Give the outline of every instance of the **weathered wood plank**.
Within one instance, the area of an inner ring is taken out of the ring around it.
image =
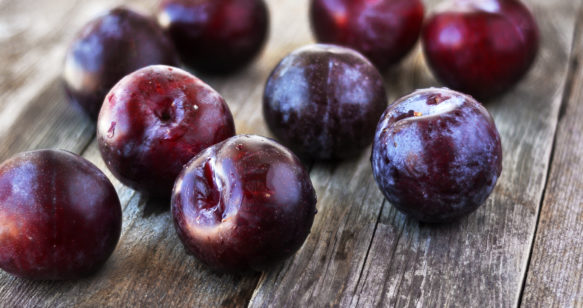
[[[583,61],[583,4],[579,11],[578,26],[575,38],[576,42],[572,60],[573,78],[570,95],[566,97],[565,106],[559,123],[550,173],[543,203],[521,304],[525,307],[579,307],[583,306],[583,236],[583,177],[583,121],[583,103],[583,69],[581,65]]]
[[[68,105],[63,94],[59,78],[64,51],[71,37],[88,19],[120,1],[96,1],[79,4],[73,1],[61,1],[50,4],[50,9],[30,1],[11,1],[2,5],[2,29],[14,30],[15,34],[1,32],[8,43],[1,45],[0,54],[9,56],[3,64],[0,85],[2,96],[0,113],[3,117],[0,136],[0,158],[4,159],[17,152],[38,148],[61,148],[76,152],[82,152],[94,136],[94,124]],[[142,220],[142,215],[150,215],[154,220],[157,216],[152,214],[152,206],[144,209],[139,195],[115,182],[124,206],[124,235],[138,224],[140,233],[129,233],[120,244],[119,257],[114,256],[110,265],[94,277],[76,282],[51,283],[26,281],[12,277],[4,273],[0,273],[0,303],[10,306],[62,306],[82,304],[90,305],[111,303],[124,304],[123,301],[155,304],[160,301],[171,303],[178,299],[182,302],[197,303],[195,297],[201,292],[190,292],[191,289],[207,290],[209,294],[215,294],[209,287],[178,285],[174,288],[178,292],[169,292],[170,285],[161,284],[155,273],[165,270],[164,262],[152,262],[157,256],[154,238],[164,237],[176,244],[173,229],[170,235],[166,234],[169,230],[149,229],[162,225],[161,219],[168,220],[168,216],[156,219],[157,226],[147,219]],[[230,299],[226,291],[224,296],[212,300],[232,305],[242,305],[250,295],[239,295]],[[187,276],[178,273],[190,274],[179,267],[177,271],[165,276],[172,277],[179,285]],[[162,287],[163,292],[148,296],[153,283]],[[6,23],[20,19],[25,23],[21,29]],[[138,276],[143,267],[152,266],[149,275]],[[87,156],[98,158],[93,145]],[[250,292],[255,285],[256,278],[232,278],[252,280]],[[154,2],[142,3],[137,6],[151,7]],[[40,18],[39,27],[29,27],[31,23],[37,22]],[[215,275],[214,280],[224,284],[223,279]],[[193,265],[179,260],[175,264]],[[199,303],[213,296],[201,297]],[[184,256],[182,249],[176,256]],[[94,283],[101,278],[102,285]],[[140,279],[127,279],[127,277],[140,277]],[[71,15],[64,18],[60,13]],[[144,262],[134,262],[136,258]],[[117,285],[110,281],[120,281]],[[165,221],[163,225],[172,226]],[[142,283],[149,280],[150,284]],[[162,260],[168,262],[177,260]]]
[[[0,69],[0,137],[11,133],[11,127],[28,106],[27,102],[32,100],[45,88],[49,87],[58,75],[61,68],[63,51],[66,45],[60,36],[64,33],[63,24],[57,22],[69,14],[76,13],[75,1],[70,0],[57,3],[44,2],[36,4],[28,1],[5,1],[0,11]]]
[[[567,72],[568,59],[575,21],[576,3],[540,1],[527,1],[534,9],[541,27],[543,39],[541,54],[536,65],[525,81],[510,94],[487,105],[494,117],[503,138],[505,170],[493,195],[476,213],[456,223],[442,226],[429,226],[410,220],[383,201],[370,175],[370,169],[365,154],[358,164],[348,162],[340,164],[331,170],[317,164],[312,173],[319,197],[319,213],[308,241],[294,258],[272,272],[264,273],[250,303],[254,307],[281,306],[311,306],[334,305],[360,307],[376,305],[407,306],[482,306],[509,307],[517,304],[526,267],[547,172],[553,139]],[[399,83],[388,85],[391,93],[406,91],[436,83],[430,76],[418,50],[413,59],[404,65],[398,75]],[[438,1],[431,1],[430,8]]]
[[[61,86],[57,79],[60,72],[65,45],[61,38],[67,31],[58,21],[68,14],[75,14],[78,8],[73,1],[63,1],[56,4],[42,3],[36,4],[24,1],[8,1],[3,3],[0,13],[0,145],[0,159],[3,160],[14,153],[26,150],[47,147],[57,147],[79,152],[86,146],[93,136],[93,125],[81,116],[64,101]]]
[[[94,125],[83,113],[69,105],[64,95],[60,77],[65,51],[73,36],[87,21],[114,6],[123,3],[118,0],[92,1],[64,0],[54,2],[18,1],[2,1],[0,9],[0,161],[20,151],[50,147],[66,149],[75,152],[80,152],[87,146],[94,136]],[[156,0],[131,0],[124,3],[145,12],[156,4]]]
[[[66,0],[56,1],[22,1],[10,0],[2,3],[0,16],[0,139],[8,135],[16,135],[11,127],[23,118],[22,114],[27,112],[30,108],[28,103],[38,97],[42,100],[41,92],[54,85],[61,73],[65,52],[71,40],[80,27],[89,20],[112,6],[122,3],[135,6],[144,11],[155,3],[155,0],[124,1],[116,0],[92,1]],[[36,105],[37,110],[44,108]]]
[[[352,305],[387,303],[399,306],[479,306],[510,307],[518,303],[547,172],[552,143],[567,74],[568,60],[575,20],[576,4],[538,1],[529,1],[538,19],[542,34],[541,53],[535,67],[526,80],[512,93],[500,100],[487,105],[494,117],[503,140],[505,170],[492,197],[474,214],[456,224],[444,226],[427,226],[408,220],[401,222],[393,207],[385,207],[373,241],[369,258],[357,294],[351,301]],[[384,262],[381,257],[386,250],[392,257]]]
[[[94,137],[95,126],[91,121],[78,111],[70,107],[64,98],[60,81],[55,80],[42,90],[30,101],[21,102],[25,107],[15,118],[13,124],[6,130],[6,134],[0,137],[0,162],[18,152],[43,148],[60,148],[79,153],[89,144]]]
[[[167,201],[151,201],[123,185],[113,177],[104,164],[94,141],[83,155],[106,173],[116,188],[123,207],[123,225],[121,239],[115,251],[102,270],[94,275],[79,281],[57,282],[35,282],[9,277],[9,284],[0,284],[0,298],[1,302],[10,306],[28,306],[63,307],[78,306],[89,307],[106,306],[110,307],[175,306],[207,307],[214,306],[244,306],[254,289],[259,274],[231,275],[213,273],[205,266],[186,254],[174,230]]]
[[[73,305],[88,306],[133,306],[156,305],[189,306],[245,306],[258,281],[259,274],[229,275],[213,273],[193,258],[186,255],[174,231],[167,202],[151,201],[119,183],[108,171],[98,153],[96,144],[94,140],[83,155],[102,169],[112,179],[120,197],[124,211],[122,236],[116,250],[104,268],[92,277],[74,282],[32,282],[14,278],[6,274],[0,274],[0,302],[16,306],[69,306]],[[272,9],[275,5],[271,1],[272,20],[282,21],[272,25],[269,43],[261,58],[254,64],[233,76],[221,77],[200,76],[224,95],[235,117],[237,132],[268,135],[260,111],[264,83],[273,66],[288,52],[298,46],[296,39],[297,33],[308,33],[307,24],[295,23],[295,16],[305,13],[287,15],[297,9],[293,2],[277,4],[278,10]],[[62,112],[68,112],[66,104],[56,103],[47,105],[57,109],[53,113],[59,123],[63,122]],[[61,135],[71,127],[60,127],[59,129],[48,129],[47,136]],[[50,87],[56,102],[64,99],[62,92],[58,91],[59,86]],[[38,120],[43,117],[26,113],[21,118]],[[34,142],[23,140],[20,148],[28,148]],[[55,143],[43,141],[38,147],[53,147]],[[21,140],[9,135],[1,141]],[[58,146],[79,151],[83,149],[72,148],[58,144]],[[83,142],[73,139],[72,146]],[[29,128],[30,123],[22,124],[23,129]],[[300,25],[300,31],[289,25]],[[41,129],[47,123],[39,120]],[[89,130],[93,135],[93,127],[91,123]],[[80,123],[86,123],[88,119],[82,119]]]
[[[573,33],[575,3],[533,1],[543,31],[544,47],[536,67],[524,83],[510,95],[489,105],[503,137],[505,151],[504,172],[494,196],[478,212],[456,224],[430,227],[407,219],[384,201],[371,176],[367,149],[358,160],[336,164],[317,164],[311,174],[319,198],[317,218],[308,241],[296,256],[262,275],[250,306],[320,306],[325,305],[360,306],[368,304],[423,305],[464,304],[510,306],[517,302],[529,252],[548,166],[552,141],[566,74],[568,51]],[[248,302],[258,281],[259,275],[223,275],[211,272],[184,252],[174,231],[166,205],[153,202],[122,185],[107,172],[114,183],[124,206],[123,234],[118,247],[105,267],[94,276],[75,282],[31,282],[0,274],[0,303],[10,306],[142,306],[146,305],[185,306],[242,306]],[[48,4],[13,0],[0,3],[0,42],[24,42],[15,50],[0,44],[0,55],[10,54],[0,72],[0,158],[31,148],[58,147],[81,152],[92,139],[93,125],[66,105],[57,79],[65,46],[80,26],[99,11],[121,1],[61,1]],[[226,98],[234,114],[238,133],[269,135],[262,118],[261,99],[265,79],[279,59],[295,48],[312,41],[307,20],[307,1],[268,1],[272,15],[272,27],[268,46],[257,62],[239,73],[225,78],[202,76]],[[394,99],[417,88],[437,84],[428,74],[418,48],[406,63],[387,76],[390,98]],[[9,16],[44,19],[40,26],[28,30]],[[84,155],[106,171],[93,141]],[[130,3],[149,9],[155,5],[155,0],[135,0]]]

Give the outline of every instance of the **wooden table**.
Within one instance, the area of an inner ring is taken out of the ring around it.
[[[352,307],[385,306],[456,306],[465,307],[562,306],[583,306],[583,66],[583,11],[580,1],[562,0],[528,0],[541,27],[542,47],[537,62],[525,80],[508,95],[487,104],[502,136],[504,151],[504,170],[493,195],[478,211],[456,223],[436,226],[421,224],[396,211],[383,197],[373,179],[369,162],[370,147],[357,159],[335,164],[315,163],[310,172],[318,197],[318,210],[311,235],[295,256],[263,273],[235,275],[213,273],[193,258],[186,255],[175,233],[168,210],[122,185],[108,173],[115,185],[123,205],[123,231],[118,247],[103,269],[89,278],[67,282],[35,282],[15,278],[5,273],[0,273],[0,306],[242,306],[263,307],[348,306]],[[65,49],[75,33],[84,23],[104,10],[122,2],[118,0],[0,0],[0,161],[20,151],[42,148],[60,148],[79,153],[107,172],[96,148],[94,123],[67,104],[59,78]],[[270,0],[271,32],[267,46],[257,62],[238,74],[222,78],[202,77],[226,98],[234,115],[238,132],[270,136],[260,112],[263,86],[270,71],[281,58],[294,49],[312,42],[307,15],[307,0]],[[402,63],[385,75],[391,101],[418,88],[439,85],[428,71],[419,47]],[[152,12],[156,0],[131,0],[124,3]],[[429,10],[439,1],[425,1]]]

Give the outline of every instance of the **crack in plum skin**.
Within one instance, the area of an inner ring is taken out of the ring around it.
[[[120,201],[112,184],[102,172],[92,164],[79,156],[65,151],[47,150],[41,150],[18,154],[0,165],[0,267],[10,273],[23,278],[42,280],[56,280],[80,278],[92,273],[102,266],[112,253],[120,237],[122,218]]]
[[[396,101],[385,111],[377,127],[371,160],[374,177],[388,201],[399,210],[422,222],[448,222],[467,215],[483,204],[493,190],[502,170],[502,148],[499,134],[493,120],[487,110],[471,97],[451,90],[431,88],[417,91]]]
[[[313,32],[318,42],[336,44],[352,48],[360,52],[373,62],[380,71],[384,71],[404,58],[412,49],[419,38],[423,23],[424,13],[424,7],[422,2],[418,0],[381,0],[377,1],[363,0],[311,0],[310,19]]]
[[[387,99],[382,78],[375,67],[362,55],[350,49],[333,45],[318,44],[306,46],[296,50],[287,56],[278,64],[269,77],[265,88],[263,100],[263,112],[266,123],[275,136],[284,144],[301,156],[319,159],[342,159],[356,156],[372,142],[376,123],[387,105]]]
[[[232,72],[240,69],[252,61],[261,50],[266,41],[269,27],[269,13],[264,0],[202,0],[198,1],[184,0],[165,0],[160,3],[157,12],[158,22],[161,26],[172,39],[184,63],[194,69],[207,73],[223,74]]]
[[[163,198],[169,197],[175,180],[185,164],[203,149],[228,138],[236,134],[232,115],[224,99],[213,89],[199,79],[180,69],[161,65],[156,65],[141,69],[123,78],[108,94],[99,117],[97,131],[99,148],[106,165],[121,182],[135,189]]]
[[[516,0],[452,0],[443,3],[427,21],[422,34],[424,53],[429,66],[438,79],[447,86],[482,99],[490,99],[500,95],[507,91],[520,81],[532,65],[539,49],[539,31],[535,20],[526,6]]]
[[[116,83],[126,75],[136,70],[149,65],[157,64],[178,65],[178,59],[171,41],[166,37],[161,29],[154,20],[124,7],[118,7],[91,21],[81,29],[70,45],[66,54],[63,78],[66,92],[71,102],[79,106],[88,113],[91,118],[96,119],[105,96]]]
[[[252,270],[260,270],[288,257],[297,251],[304,242],[310,231],[316,211],[316,196],[308,173],[296,156],[291,151],[271,140],[260,136],[239,135],[204,150],[185,166],[175,184],[172,200],[172,213],[177,232],[187,251],[212,268],[222,271],[232,272]]]

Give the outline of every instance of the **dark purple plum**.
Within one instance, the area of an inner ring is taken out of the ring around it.
[[[4,162],[0,167],[0,268],[14,275],[28,279],[49,280],[76,279],[91,274],[102,266],[112,253],[120,237],[122,218],[120,202],[112,184],[98,168],[80,156],[62,150],[39,150],[19,154]]]
[[[433,223],[448,222],[467,215],[477,209],[490,195],[502,170],[502,148],[499,134],[492,118],[486,109],[470,96],[447,89],[431,88],[417,91],[396,101],[384,113],[377,127],[371,159],[374,177],[388,201],[399,210],[420,221]]]
[[[177,180],[173,192],[172,203],[172,214],[179,237],[189,253],[216,270],[231,272],[263,269],[294,254],[302,245],[310,231],[316,211],[316,196],[308,173],[295,155],[287,149],[274,141],[263,137],[248,135],[238,135],[204,150],[186,165]]]
[[[310,17],[313,32],[318,42],[336,44],[352,48],[366,56],[376,65],[379,70],[384,71],[390,66],[397,63],[412,50],[419,37],[423,23],[424,13],[423,3],[419,0],[311,0]]]
[[[539,47],[539,31],[534,18],[526,7],[519,0],[451,0],[444,3],[428,20],[423,31],[423,44],[427,62],[437,78],[447,86],[482,99],[490,99],[502,94],[514,86],[527,72],[535,60]]]
[[[177,56],[171,41],[166,36],[154,20],[124,7],[119,7],[91,21],[83,27],[71,43],[66,55],[63,77],[66,91],[71,102],[81,107],[94,119],[96,119],[106,94],[122,77],[140,68],[154,64],[177,65]]]
[[[269,77],[266,84],[263,101],[263,113],[268,126],[276,137],[302,157],[318,159],[342,159],[355,156],[372,142],[376,123],[387,105],[387,99],[382,78],[378,71],[364,56],[350,49],[333,45],[317,44],[303,47],[292,52],[279,63]]]
[[[216,91],[199,79],[180,69],[162,65],[154,65],[139,70],[123,78],[108,94],[101,110],[97,125],[97,134],[100,153],[109,169],[123,183],[142,192],[146,192],[155,197],[166,198],[170,196],[175,179],[188,161],[205,148],[233,136],[235,131],[232,115],[225,101]]]
[[[269,16],[266,4],[263,0],[163,0],[159,6],[157,15],[159,23],[172,39],[184,63],[194,69],[207,73],[228,73],[238,70],[253,60],[260,51],[265,43],[267,37],[269,25]]]

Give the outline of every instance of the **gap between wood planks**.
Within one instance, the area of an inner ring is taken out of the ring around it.
[[[513,299],[508,302],[515,306],[520,304],[528,270],[535,240],[537,236],[537,228],[541,215],[540,209],[542,207],[547,184],[550,174],[550,170],[553,160],[553,153],[556,141],[557,128],[564,113],[565,101],[569,94],[569,87],[572,87],[573,79],[570,75],[570,68],[567,68],[561,75],[560,81],[556,89],[561,92],[554,102],[557,114],[550,119],[549,128],[552,138],[548,140],[551,145],[551,149],[549,149],[548,156],[542,161],[546,163],[546,167],[541,172],[541,185],[536,195],[539,196],[538,207],[535,200],[533,200],[532,207],[539,210],[533,218],[532,223],[528,228],[530,232],[524,241],[524,259],[520,260],[520,271],[516,271],[516,287],[515,291],[519,294],[513,293]],[[570,63],[573,57],[573,43],[572,40],[570,50],[566,50],[563,59]],[[369,242],[364,255],[364,265],[366,265],[366,260],[370,259],[371,242]],[[373,229],[372,238],[376,235],[379,222],[378,216]],[[358,268],[358,282],[362,278],[364,267]],[[579,27],[577,23],[574,29],[577,34]],[[384,202],[381,207],[381,214],[386,205]],[[265,279],[265,273],[263,273],[261,280]],[[573,12],[580,16],[579,11]],[[566,63],[562,61],[561,65]],[[554,133],[551,129],[555,129]]]
[[[530,259],[533,251],[534,241],[537,235],[538,224],[540,219],[540,211],[543,204],[544,197],[549,178],[549,172],[553,160],[557,130],[555,129],[554,137],[546,175],[545,176],[541,200],[539,206],[539,211],[536,217],[535,227],[530,246],[530,252],[527,259],[526,267],[524,271],[518,304],[519,306],[522,301],[522,295],[530,263]],[[573,80],[573,67],[570,67],[565,78],[564,90],[559,108],[558,119],[557,125],[561,121],[569,94]],[[372,245],[383,210],[387,206],[387,202],[385,199],[379,211],[374,228],[373,229],[372,236],[367,248],[364,258],[363,266],[359,269],[358,281],[360,281],[367,261],[369,257],[369,253]],[[81,155],[85,154],[90,145],[94,142],[96,136],[94,136],[84,144],[83,143],[80,151]],[[569,58],[569,60],[576,64],[578,59],[573,54],[573,47],[571,47]],[[579,35],[582,26],[580,21],[578,21],[575,28],[575,35]],[[248,100],[242,100],[244,104],[241,104],[235,114],[244,109],[243,107],[248,104]],[[256,290],[261,280],[259,277],[253,290]],[[252,298],[250,295],[246,300],[246,306]],[[310,164],[308,169],[312,169],[313,164]],[[403,225],[401,229],[401,233],[405,226]],[[392,251],[395,253],[396,249]]]
[[[550,176],[550,172],[554,159],[557,146],[557,137],[559,125],[565,114],[568,103],[572,93],[575,76],[580,63],[579,57],[582,56],[577,52],[583,52],[576,47],[580,45],[582,40],[583,30],[583,2],[581,2],[578,9],[576,21],[568,63],[569,65],[561,101],[559,108],[558,117],[555,128],[552,146],[550,155],[541,198],[538,207],[537,217],[532,238],[530,242],[530,246],[529,253],[523,275],[519,298],[516,307],[522,307],[523,296],[528,278],[528,274],[534,249],[534,244],[537,237],[541,216],[542,207],[544,203],[547,192]]]

